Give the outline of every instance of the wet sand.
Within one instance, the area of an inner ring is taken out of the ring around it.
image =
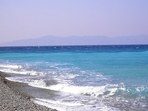
[[[8,80],[4,78],[9,76],[10,75],[0,72],[0,111],[56,111],[58,110],[47,108],[47,107],[36,104],[32,101],[31,102],[31,98],[33,98],[33,97],[29,95],[22,90],[23,88],[27,87],[27,84],[24,84],[16,82],[8,81]]]

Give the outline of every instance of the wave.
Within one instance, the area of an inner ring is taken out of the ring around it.
[[[4,68],[17,69],[21,69],[23,67],[21,65],[17,65],[13,64],[14,65],[6,64],[0,64],[0,68]]]
[[[43,74],[45,73],[36,71],[32,70],[30,70],[24,69],[26,68],[21,65],[20,65],[12,64],[14,65],[10,64],[0,64],[0,71],[3,72],[11,74],[15,74],[26,75],[45,75]]]
[[[105,96],[110,96],[114,95],[116,91],[120,88],[122,88],[118,85],[114,84],[109,84],[102,86],[76,86],[68,84],[58,84],[47,86],[45,81],[41,79],[39,80],[35,80],[30,82],[29,85],[35,87],[41,88],[48,89],[56,91],[68,93],[77,95],[92,96],[97,97],[102,95]]]
[[[14,74],[27,75],[43,75],[45,73],[41,72],[33,71],[22,70],[18,70],[6,69],[0,69],[1,72],[10,73],[10,74]]]
[[[53,75],[51,75],[45,79],[44,79],[41,77],[37,79],[33,79],[21,77],[22,78],[14,77],[8,77],[7,79],[11,80],[12,81],[24,82],[31,86],[41,88],[48,89],[56,91],[68,93],[77,95],[92,96],[97,97],[102,95],[105,96],[110,96],[114,95],[117,90],[118,90],[119,86],[116,84],[109,84],[97,86],[88,86],[76,85],[71,81],[78,76],[79,76],[78,74],[74,74],[70,71],[72,70],[65,71],[64,69],[64,72],[62,66],[58,67],[60,65],[58,64],[54,65],[56,66],[52,66],[58,68],[58,70],[52,70],[47,72],[51,74]],[[36,75],[39,76],[46,75],[46,73],[45,72],[41,72],[32,70],[25,69],[25,66],[13,64],[1,64],[0,67],[0,71],[13,74],[28,75],[32,75],[32,76]],[[104,81],[104,76],[99,73],[99,77],[98,74],[94,73],[91,75],[96,75],[98,79],[103,79]],[[85,75],[91,72],[85,71],[81,71],[81,70],[79,71],[81,75]],[[48,79],[50,78],[54,78],[52,79],[58,82],[54,82],[54,84],[48,84],[51,80]],[[28,64],[27,67],[28,69]],[[77,69],[76,71],[78,71]],[[65,70],[65,67],[64,68]],[[47,82],[48,80],[48,83]]]

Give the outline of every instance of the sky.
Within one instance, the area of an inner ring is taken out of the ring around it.
[[[148,35],[148,0],[0,0],[0,43],[4,43],[6,42],[24,39],[35,38],[48,35],[61,36],[59,37],[71,36],[75,35],[76,36],[83,36],[100,35],[107,36],[111,37],[126,36]]]

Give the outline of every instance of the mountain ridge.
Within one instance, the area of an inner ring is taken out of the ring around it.
[[[128,44],[126,45],[139,44],[148,44],[148,36],[144,35],[146,36],[129,36],[115,37],[99,36],[72,36],[66,37],[50,36],[46,36],[30,39],[18,40],[14,41],[1,44],[0,45],[1,46],[52,46],[69,45],[121,45]]]

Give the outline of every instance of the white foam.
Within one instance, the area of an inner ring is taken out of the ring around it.
[[[17,78],[15,77],[6,77],[7,80],[16,82],[25,83],[29,83],[25,81],[28,81],[24,79],[22,82],[21,78],[20,80],[18,76]]]
[[[142,86],[137,87],[135,88],[137,92],[142,92],[148,90],[148,87]]]
[[[58,75],[54,74],[56,75],[53,75],[53,78],[57,81],[61,83],[66,83],[64,84],[68,83],[71,83],[72,82],[71,79],[73,79],[79,75],[68,73],[63,73],[65,74]]]
[[[47,89],[46,84],[44,81],[45,80],[39,79],[41,80],[32,80],[31,83],[30,81],[28,85],[35,87],[43,88]]]
[[[58,101],[55,101],[43,99],[35,98],[37,99],[33,100],[34,102],[40,105],[42,105],[50,108],[55,109],[59,111],[76,111],[74,110],[70,110],[69,108]]]
[[[14,74],[27,75],[43,75],[45,73],[35,71],[31,71],[23,69],[19,70],[9,69],[0,69],[1,72],[10,73],[10,74]]]
[[[116,93],[117,87],[115,87],[112,85],[113,86],[108,85],[102,86],[75,86],[64,84],[56,84],[58,85],[53,85],[49,87],[49,89],[57,91],[68,92],[66,93],[80,94],[94,96],[98,97],[96,96],[102,95],[106,92],[108,91],[110,96],[113,95],[114,95],[115,91]]]
[[[85,95],[97,97],[100,95],[109,96],[110,96],[114,95],[118,88],[118,85],[111,85],[107,84],[109,85],[99,86],[77,86],[66,84],[59,84],[48,86],[46,86],[46,82],[45,84],[44,80],[40,79],[41,80],[34,80],[29,83],[30,86],[37,87],[41,88],[48,89],[52,90],[57,91],[68,93],[69,93],[77,95]],[[105,93],[106,91],[107,93],[108,94],[104,95]]]
[[[65,102],[58,100],[55,101],[53,100],[42,99],[36,98],[36,100],[39,100],[45,102],[49,102],[49,103],[62,105],[69,106],[83,106],[85,104],[81,104],[77,102]]]
[[[33,101],[38,104],[54,109],[57,109],[59,111],[117,111],[117,109],[108,107],[102,103],[101,104],[97,104],[97,107],[93,107],[93,105],[85,105],[80,103],[74,102],[68,103],[70,102],[65,102],[58,100],[55,101],[51,100],[43,99],[35,98]]]
[[[11,77],[6,77],[6,79],[11,81],[20,82],[27,83],[28,84],[32,79],[36,79],[37,76],[9,76]],[[41,75],[40,77],[42,77]]]
[[[6,68],[15,69],[19,69],[23,67],[20,65],[14,65],[4,64],[0,64],[0,68]]]
[[[41,75],[44,73],[40,72],[39,72],[31,70],[24,70],[26,69],[21,66],[22,65],[13,64],[0,64],[0,71],[2,72],[14,74],[28,75]]]

